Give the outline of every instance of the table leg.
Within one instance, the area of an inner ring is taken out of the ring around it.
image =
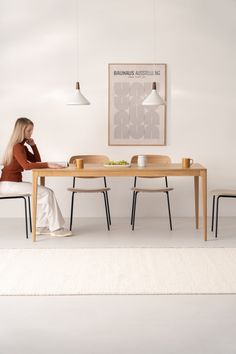
[[[35,242],[36,240],[36,224],[37,206],[37,201],[38,183],[38,176],[33,171],[32,193],[32,241]]]
[[[195,200],[195,221],[196,229],[200,228],[199,227],[199,176],[194,176],[194,184]]]
[[[203,210],[203,229],[204,241],[207,241],[207,170],[203,170],[201,171],[202,185],[202,200],[203,206],[202,204]]]
[[[41,186],[45,186],[45,176],[41,176],[40,179],[40,184]]]

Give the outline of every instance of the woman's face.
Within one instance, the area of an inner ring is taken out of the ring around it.
[[[31,124],[27,126],[25,130],[25,139],[30,139],[32,135],[33,131],[33,124],[32,126]]]

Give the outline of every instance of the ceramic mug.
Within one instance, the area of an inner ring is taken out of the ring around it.
[[[139,155],[137,161],[138,168],[139,167],[145,167],[147,162],[146,157],[145,155]]]
[[[75,159],[74,162],[73,162],[76,167],[76,168],[80,169],[84,168],[84,163],[83,159]]]
[[[194,162],[193,159],[189,158],[182,158],[182,167],[185,168],[189,168],[193,163]]]

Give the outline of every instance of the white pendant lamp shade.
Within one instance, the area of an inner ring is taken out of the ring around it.
[[[79,72],[79,67],[78,63],[80,55],[79,54],[79,12],[80,14],[79,8],[79,4],[80,0],[75,0],[76,4],[76,11],[75,9],[76,16],[76,36],[75,40],[76,46],[76,58],[75,63],[76,73],[76,77],[75,75],[76,80],[80,77]],[[81,93],[80,88],[80,83],[77,81],[76,84],[76,89],[73,96],[72,96],[70,101],[66,104],[69,105],[90,105],[90,103],[85,96]]]
[[[155,106],[164,105],[165,103],[165,102],[161,97],[157,91],[156,88],[156,82],[153,82],[152,86],[152,90],[150,94],[146,97],[142,103],[142,105],[148,105]]]
[[[90,103],[86,98],[81,92],[80,90],[80,86],[79,82],[76,82],[76,92],[75,90],[74,96],[71,101],[72,102],[66,103],[69,105],[90,105]]]

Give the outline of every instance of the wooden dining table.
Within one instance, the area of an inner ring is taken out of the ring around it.
[[[122,167],[112,166],[106,167],[102,165],[85,164],[84,168],[79,169],[73,166],[70,166],[66,168],[56,169],[47,168],[39,169],[33,169],[32,172],[32,239],[34,243],[36,240],[36,227],[37,205],[37,196],[39,180],[41,185],[45,185],[45,177],[104,177],[102,176],[111,177],[133,177],[137,176],[144,177],[158,177],[162,176],[183,177],[194,177],[195,212],[195,226],[197,230],[199,227],[199,177],[201,177],[202,208],[202,216],[203,240],[207,242],[207,169],[200,164],[196,163],[192,164],[189,168],[183,168],[180,163],[171,163],[167,164],[151,164],[144,167],[138,167],[136,164],[129,167]]]

